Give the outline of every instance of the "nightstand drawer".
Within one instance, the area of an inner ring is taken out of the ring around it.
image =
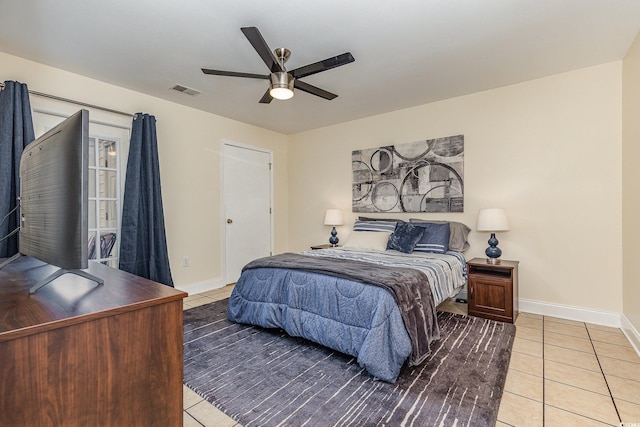
[[[503,278],[507,280],[511,280],[513,273],[513,268],[496,268],[495,265],[487,264],[484,265],[468,264],[468,274],[475,276],[484,276],[492,278]]]

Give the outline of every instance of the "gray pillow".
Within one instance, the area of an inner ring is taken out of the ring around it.
[[[387,221],[394,222],[403,221],[399,219],[383,218],[379,218],[367,217],[359,216],[358,219],[362,221]]]
[[[425,232],[425,228],[411,223],[400,221],[397,224],[393,233],[389,238],[387,244],[387,249],[393,249],[405,253],[409,253],[413,252],[414,248]]]
[[[385,231],[390,233],[394,232],[396,225],[396,221],[364,221],[357,219],[356,220],[352,231],[367,231],[380,232]]]
[[[449,250],[463,252],[469,248],[470,246],[467,240],[469,234],[471,230],[471,228],[462,223],[452,221],[436,220],[425,220],[412,218],[409,222],[416,223],[433,223],[438,224],[449,223],[450,227]]]

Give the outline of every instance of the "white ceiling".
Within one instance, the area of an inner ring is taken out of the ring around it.
[[[45,64],[282,133],[289,134],[599,64],[623,58],[640,29],[640,0],[355,0],[292,1],[268,0],[1,0],[0,50]],[[340,96],[331,102],[297,90],[292,100],[258,104],[269,83],[263,80],[203,75],[201,67],[267,75],[267,68],[241,31],[244,26],[257,26],[271,48],[286,47],[293,52],[286,68],[292,69],[349,51],[356,62],[302,79]],[[171,90],[176,83],[202,91],[201,95],[191,96]]]

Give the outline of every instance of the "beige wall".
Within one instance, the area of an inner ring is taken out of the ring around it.
[[[338,207],[346,214],[347,224],[339,229],[339,237],[346,238],[355,215],[351,213],[351,150],[458,134],[465,134],[465,212],[461,214],[400,215],[458,220],[474,227],[479,207],[506,207],[512,230],[498,235],[505,259],[520,259],[520,298],[612,312],[622,312],[622,140],[622,62],[616,62],[289,136],[290,137],[1,53],[2,79],[15,79],[29,84],[29,88],[129,112],[144,111],[157,116],[164,203],[172,271],[178,286],[221,278],[220,140],[225,139],[274,150],[275,176],[275,252],[306,249],[309,245],[327,242],[330,228],[321,225],[325,208]],[[631,217],[625,216],[625,257],[625,313],[638,326],[638,292],[632,278],[637,228]],[[638,77],[625,79],[625,157],[633,157],[631,140],[638,141],[637,120],[626,119],[640,114],[637,101],[630,103],[627,95],[638,92]],[[624,163],[625,208],[634,214],[640,209],[633,166]],[[467,257],[482,256],[489,235],[473,231]],[[638,41],[624,63],[625,74],[638,75]],[[117,123],[128,120],[105,113],[92,112],[92,118]],[[191,267],[182,267],[182,256],[190,256]],[[44,100],[32,97],[33,106],[48,104]]]
[[[640,332],[640,283],[636,269],[640,255],[640,147],[640,33],[623,61],[623,104],[622,145],[623,160],[622,164],[623,208],[623,289],[624,303],[623,312],[636,329]]]
[[[9,55],[0,52],[0,70],[3,80],[17,80],[28,84],[29,89],[127,112],[145,112],[156,115],[162,188],[169,254],[174,283],[181,286],[216,280],[222,277],[221,254],[222,221],[220,217],[220,141],[224,139],[273,150],[274,157],[274,193],[275,251],[286,251],[288,226],[287,173],[287,137],[281,134],[197,110]],[[90,118],[116,124],[131,123],[128,118],[98,111],[91,111]],[[31,96],[32,107],[53,108],[50,101],[36,96]],[[190,256],[190,267],[182,267],[182,256]],[[74,111],[80,108],[66,104],[58,108]]]
[[[355,217],[351,212],[351,150],[459,134],[465,135],[465,212],[458,214],[424,214],[419,217],[459,220],[474,228],[478,209],[485,207],[504,207],[507,211],[512,231],[497,234],[504,258],[520,260],[520,298],[618,313],[622,311],[621,153],[621,61],[536,80],[289,136],[290,250],[302,250],[312,244],[327,243],[329,228],[321,225],[325,208],[341,208],[345,214],[347,224],[339,229],[339,237],[346,238]],[[488,234],[473,231],[467,257],[482,256],[487,245]],[[403,213],[402,218],[418,216]]]

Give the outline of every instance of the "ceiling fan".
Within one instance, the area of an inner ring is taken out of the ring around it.
[[[274,99],[288,99],[292,97],[294,87],[302,91],[330,100],[335,99],[337,95],[301,81],[298,79],[353,62],[354,58],[349,52],[301,67],[287,71],[284,65],[292,53],[287,48],[276,48],[273,53],[256,27],[244,27],[240,29],[244,34],[270,70],[268,75],[208,69],[202,68],[203,73],[214,75],[262,79],[270,80],[270,86],[258,102],[268,104]]]

